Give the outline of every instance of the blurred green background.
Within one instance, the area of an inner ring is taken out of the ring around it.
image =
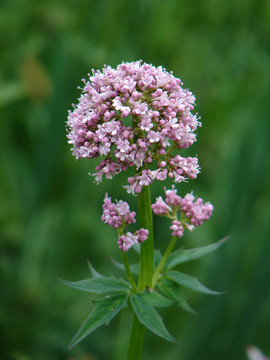
[[[136,211],[136,199],[126,194],[120,183],[125,183],[126,173],[96,186],[87,174],[95,168],[95,160],[74,161],[67,143],[65,126],[68,111],[81,93],[76,88],[92,68],[99,69],[106,63],[114,67],[123,61],[142,60],[172,70],[197,97],[196,111],[201,115],[203,126],[198,132],[198,142],[188,150],[190,155],[198,155],[202,171],[197,179],[178,187],[181,194],[192,191],[215,205],[214,215],[208,223],[184,238],[186,247],[210,244],[229,234],[231,239],[219,251],[181,269],[199,278],[205,285],[217,290],[228,290],[227,294],[217,297],[188,293],[191,305],[201,313],[197,316],[185,313],[176,307],[161,312],[169,331],[179,340],[179,344],[170,344],[147,332],[144,359],[179,360],[244,360],[246,346],[256,345],[270,356],[269,326],[270,322],[270,197],[269,191],[270,169],[269,157],[270,31],[270,2],[250,0],[188,0],[142,0],[136,1],[110,0],[35,0],[2,0],[0,6],[0,117],[0,207],[1,237],[0,274],[1,279],[0,340],[1,359],[22,360],[125,360],[131,318],[127,309],[107,327],[100,328],[71,351],[67,351],[67,344],[91,309],[91,296],[66,288],[55,279],[56,275],[69,280],[77,280],[88,276],[87,259],[91,260],[96,269],[106,275],[116,272],[108,257],[119,259],[115,232],[100,221],[102,200],[106,191],[114,198],[127,200]],[[162,219],[155,226],[157,246],[164,248],[167,241],[168,223]],[[164,183],[152,185],[152,201],[163,191]]]

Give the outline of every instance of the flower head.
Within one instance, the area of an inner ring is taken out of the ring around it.
[[[93,175],[97,183],[101,181],[103,177],[110,179],[117,174],[131,167],[136,167],[136,175],[129,179],[129,184],[125,188],[131,193],[140,192],[143,186],[147,186],[155,180],[164,180],[168,177],[173,178],[175,182],[180,182],[197,176],[199,169],[197,158],[185,158],[175,154],[174,151],[189,147],[196,141],[195,131],[200,124],[196,115],[192,114],[195,98],[191,92],[183,88],[180,79],[176,78],[161,67],[155,67],[140,61],[128,63],[122,63],[116,69],[106,66],[100,71],[93,72],[88,81],[84,80],[84,86],[78,103],[69,114],[67,124],[69,142],[72,146],[73,155],[77,158],[102,158]]]
[[[103,207],[103,213],[101,218],[104,223],[108,223],[111,227],[116,228],[120,228],[123,224],[127,225],[136,222],[135,218],[136,214],[135,212],[131,212],[129,209],[129,204],[121,200],[114,203],[111,202],[111,198],[109,198],[107,193],[106,192]]]
[[[177,191],[173,185],[171,190],[165,189],[165,193],[166,197],[164,201],[160,195],[152,205],[152,209],[155,214],[161,216],[165,216],[173,219],[172,224],[170,228],[172,231],[172,235],[179,237],[183,236],[184,228],[188,229],[189,231],[193,231],[195,227],[202,225],[204,221],[208,220],[212,214],[214,208],[212,204],[208,202],[204,204],[202,199],[200,198],[195,199],[192,193],[187,193],[183,199],[177,195]],[[180,217],[179,220],[177,214],[179,213]]]
[[[120,249],[126,252],[136,243],[141,243],[147,240],[149,231],[147,229],[141,228],[133,233],[127,232],[126,235],[123,233],[126,226],[136,222],[135,217],[136,213],[130,211],[128,203],[121,200],[114,203],[112,203],[111,198],[109,198],[106,192],[103,205],[103,213],[101,219],[104,223],[106,223],[113,228],[118,230],[118,240],[117,242]]]

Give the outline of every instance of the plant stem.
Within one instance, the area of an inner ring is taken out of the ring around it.
[[[164,267],[169,256],[175,245],[177,238],[176,236],[173,236],[162,258],[155,270],[152,281],[152,283],[151,288],[152,286],[153,290],[157,282],[159,276]]]
[[[126,273],[129,281],[135,291],[137,288],[137,286],[135,282],[132,274],[130,268],[127,255],[126,252],[122,251],[121,252],[123,261],[125,268]]]
[[[131,334],[129,346],[128,355],[127,360],[140,360],[142,355],[144,340],[145,330],[145,326],[141,324],[135,314],[134,315],[133,324]]]
[[[151,204],[150,191],[149,187],[143,187],[141,193],[139,193],[138,198],[139,220],[140,228],[144,228],[149,231],[148,238],[146,241],[141,244],[140,250],[140,269],[138,285],[138,291],[142,291],[147,287],[151,287],[152,281],[154,262],[153,228],[152,213]],[[134,313],[134,317],[131,335],[127,360],[140,360],[142,355],[144,340],[145,326],[140,323],[136,315]]]
[[[151,204],[150,191],[149,186],[143,187],[141,193],[138,194],[138,198],[139,220],[140,228],[148,229],[149,232],[147,240],[141,244],[140,261],[139,285],[139,290],[143,290],[147,287],[151,287],[154,263],[154,256],[153,233],[153,225]]]

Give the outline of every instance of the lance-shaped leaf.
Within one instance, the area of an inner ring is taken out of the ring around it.
[[[188,303],[185,296],[180,288],[178,284],[171,280],[163,278],[161,282],[158,285],[158,287],[162,293],[170,299],[177,305],[184,310],[190,313],[197,314],[197,313]]]
[[[121,263],[117,261],[111,257],[110,258],[110,259],[115,266],[123,271],[125,271],[125,267],[124,264]],[[139,272],[139,264],[133,264],[131,265],[130,266],[130,270],[132,274],[138,274]]]
[[[111,277],[107,277],[99,276],[101,277],[97,277],[83,280],[74,282],[67,281],[62,279],[59,279],[61,282],[70,287],[83,291],[87,292],[100,293],[125,292],[127,292],[131,290],[131,285],[122,279],[118,279]]]
[[[169,298],[162,295],[155,290],[150,292],[151,291],[146,290],[142,292],[144,297],[152,306],[157,307],[165,307],[170,306],[175,303],[176,303],[176,300],[170,299]]]
[[[167,340],[173,342],[177,341],[170,335],[163,322],[160,316],[151,304],[146,300],[142,294],[135,293],[131,297],[131,303],[134,310],[140,322],[144,325],[151,331],[157,335]]]
[[[228,239],[230,237],[224,237],[226,238],[222,239],[216,243],[201,247],[192,249],[181,249],[177,250],[170,255],[166,263],[166,269],[170,269],[182,263],[189,262],[187,261],[195,260],[201,257],[214,251],[224,244]]]
[[[201,283],[200,283],[198,279],[189,275],[177,271],[171,270],[173,271],[169,271],[166,275],[166,277],[183,286],[193,290],[194,291],[207,294],[216,295],[221,294],[221,292],[214,291],[209,289],[206,287]]]
[[[88,266],[91,273],[93,277],[102,277],[102,275],[97,272],[92,265],[89,259],[88,260]]]
[[[122,308],[126,307],[127,301],[127,295],[115,295],[111,296],[108,296],[101,300],[97,302],[93,309],[71,341],[69,346],[69,350],[77,344],[97,328],[104,324],[108,325],[114,316],[115,317]]]

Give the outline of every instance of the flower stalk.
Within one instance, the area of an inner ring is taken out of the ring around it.
[[[154,266],[154,256],[153,233],[153,227],[150,190],[148,185],[147,187],[143,187],[141,193],[138,194],[139,222],[140,226],[148,230],[149,232],[147,241],[141,244],[140,259],[140,268],[138,286],[138,291],[141,291],[148,287],[150,288],[152,283],[153,270]],[[133,324],[131,334],[128,355],[127,360],[137,360],[141,359],[143,349],[145,329],[145,326],[140,323],[135,313],[134,315]]]
[[[159,276],[162,271],[163,270],[167,260],[173,249],[177,240],[177,236],[173,236],[162,258],[160,262],[156,268],[152,279],[152,290],[156,286]]]
[[[149,232],[147,241],[141,244],[140,261],[139,286],[139,290],[143,290],[147,287],[151,287],[154,263],[154,256],[153,233],[153,225],[151,204],[150,191],[149,185],[148,187],[143,187],[141,193],[138,194],[139,223],[141,228],[146,228]]]
[[[134,279],[132,274],[130,268],[128,260],[127,253],[123,251],[121,251],[123,262],[127,276],[128,279],[134,290],[137,291],[137,286]]]

